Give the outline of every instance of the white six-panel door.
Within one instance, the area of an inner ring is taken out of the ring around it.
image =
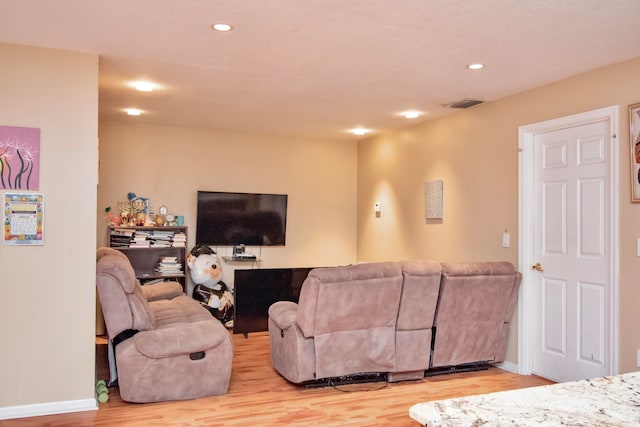
[[[525,275],[526,289],[523,295],[529,316],[526,320],[529,330],[523,334],[522,339],[530,339],[531,372],[556,381],[566,381],[612,374],[612,284],[613,273],[612,240],[612,216],[611,121],[607,118],[532,133],[529,141],[532,159],[530,194],[530,247],[525,249],[521,269],[529,269]]]
[[[534,225],[541,232],[534,234],[534,259],[542,271],[535,270],[533,278],[535,315],[534,322],[538,327],[534,335],[534,373],[558,381],[607,375],[609,365],[607,343],[609,295],[608,232],[609,215],[608,170],[609,126],[605,121],[591,124],[539,134],[534,137],[535,204]]]

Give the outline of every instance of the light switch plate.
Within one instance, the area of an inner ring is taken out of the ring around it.
[[[640,238],[637,238],[637,256],[640,257]]]
[[[510,237],[509,233],[505,231],[503,234],[502,245],[503,248],[508,248],[510,245]]]

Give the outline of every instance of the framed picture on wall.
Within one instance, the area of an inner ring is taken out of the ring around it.
[[[631,153],[631,181],[632,203],[640,203],[640,103],[629,106],[630,145]]]
[[[0,189],[15,190],[27,190],[32,191],[37,190],[39,186],[40,150],[40,129],[23,127],[7,126],[0,125]]]

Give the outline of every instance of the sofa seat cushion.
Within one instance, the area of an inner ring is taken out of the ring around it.
[[[185,324],[176,325],[176,327],[168,327],[151,331],[144,331],[137,334],[133,337],[136,348],[139,352],[150,358],[160,358],[205,351],[219,345],[226,339],[228,339],[228,334],[224,329],[220,322],[214,319],[210,315],[208,320]]]
[[[159,329],[172,326],[179,323],[189,323],[208,320],[212,319],[211,314],[196,301],[184,295],[168,300],[161,300],[149,302],[149,305],[155,317],[156,328]]]

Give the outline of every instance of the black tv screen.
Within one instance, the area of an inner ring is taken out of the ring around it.
[[[200,243],[215,246],[230,246],[242,244],[252,246],[285,246],[287,205],[288,196],[281,194],[266,194],[198,191],[197,204],[196,243]]]

